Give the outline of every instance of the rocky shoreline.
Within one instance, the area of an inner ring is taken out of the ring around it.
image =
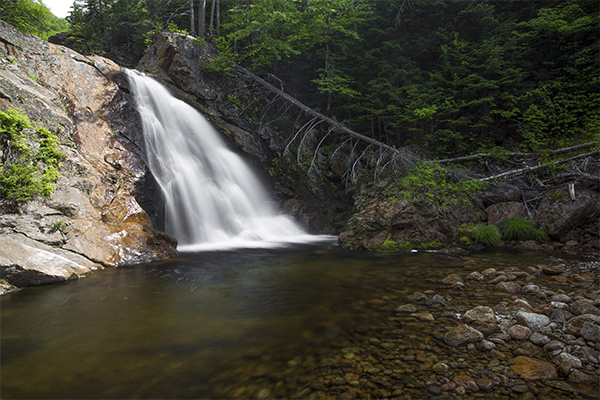
[[[244,373],[250,377],[247,383],[226,389],[221,393],[223,398],[372,399],[386,398],[405,399],[537,399],[544,400],[567,399],[594,399],[600,397],[600,291],[598,286],[600,261],[598,253],[579,253],[580,263],[562,263],[558,254],[555,262],[532,265],[524,261],[521,266],[505,264],[474,254],[455,259],[462,264],[462,269],[441,279],[436,278],[427,286],[433,288],[402,296],[388,286],[377,297],[359,298],[347,304],[355,316],[350,325],[343,328],[349,331],[347,335],[340,335],[333,349],[316,345],[301,359],[288,361],[277,370],[265,372],[264,365],[244,365]],[[394,285],[395,279],[382,284],[379,276],[377,285]]]
[[[353,371],[329,380],[329,390],[313,394],[314,398],[383,398],[422,398],[440,396],[444,398],[513,398],[526,399],[595,398],[599,396],[600,366],[600,292],[598,288],[598,260],[591,262],[587,271],[573,271],[562,265],[540,265],[522,270],[514,268],[487,268],[479,273],[477,262],[466,260],[465,273],[449,275],[440,282],[439,290],[414,293],[404,299],[397,299],[400,303],[390,321],[418,321],[426,325],[440,319],[455,321],[453,329],[432,330],[433,347],[423,340],[413,348],[409,345],[395,346],[389,336],[369,338],[370,355],[366,361],[357,362]],[[394,357],[412,362],[413,367],[398,370]],[[495,294],[491,298],[477,293],[490,290]],[[346,352],[336,363],[348,360]],[[470,301],[462,301],[466,295]]]

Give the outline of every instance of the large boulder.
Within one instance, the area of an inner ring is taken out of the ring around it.
[[[61,175],[50,198],[20,204],[16,207],[5,201],[0,201],[0,277],[18,286],[55,282],[84,274],[99,266],[115,266],[166,259],[177,254],[175,240],[156,230],[137,199],[159,198],[154,194],[144,196],[144,190],[151,179],[143,160],[143,147],[139,145],[140,123],[128,124],[130,137],[137,128],[138,144],[114,128],[115,115],[126,108],[134,121],[137,114],[118,84],[123,78],[119,66],[110,60],[97,56],[86,57],[68,48],[43,41],[34,36],[21,33],[0,20],[0,110],[17,107],[29,118],[34,126],[43,126],[58,136],[61,150],[67,156],[58,169]]]
[[[487,217],[488,224],[496,225],[500,225],[507,220],[513,218],[517,217],[524,218],[527,216],[527,211],[524,204],[520,202],[503,202],[501,203],[497,203],[490,206],[485,209],[485,213]]]
[[[580,190],[576,192],[575,200],[571,199],[569,192],[564,190],[557,190],[548,191],[543,199],[534,218],[534,222],[542,229],[546,231],[550,237],[558,239],[573,229],[597,218],[600,214],[600,194],[587,190]]]
[[[366,189],[361,195],[357,196],[355,205],[358,210],[351,218],[345,231],[341,233],[339,240],[340,246],[351,249],[390,250],[409,250],[417,248],[431,248],[445,245],[458,240],[462,234],[459,229],[461,224],[480,222],[483,214],[481,209],[466,196],[451,196],[440,201],[425,194],[415,194],[407,199],[397,188],[393,183],[386,187]]]
[[[61,282],[78,277],[102,266],[80,255],[52,246],[47,245],[21,234],[0,235],[0,278],[5,280],[18,287]]]
[[[494,204],[500,203],[513,202],[517,202],[521,201],[522,197],[522,193],[520,189],[516,186],[505,183],[498,183],[493,186],[489,189],[482,192],[480,196],[482,199],[485,206],[488,207]]]

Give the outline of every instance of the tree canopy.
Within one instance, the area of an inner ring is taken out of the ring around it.
[[[42,1],[34,0],[0,0],[0,19],[11,24],[16,28],[26,33],[35,35],[45,40],[50,36],[67,30],[68,24],[64,19],[54,16],[48,8],[44,5]]]
[[[459,1],[373,0],[75,0],[74,9],[68,18],[71,39],[76,50],[108,56],[125,66],[134,66],[159,30],[168,29],[194,33],[221,46],[238,63],[259,75],[274,75],[281,80],[284,91],[357,131],[393,146],[413,145],[439,158],[506,149],[513,151],[535,151],[563,147],[598,139],[600,102],[599,83],[599,3],[587,1],[519,1],[463,0]],[[33,0],[0,0],[1,18],[30,33],[42,18],[22,19],[22,13],[35,15],[38,3]],[[195,24],[194,12],[205,19]]]

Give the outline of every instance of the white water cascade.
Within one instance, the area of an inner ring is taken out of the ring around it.
[[[184,102],[173,97],[162,84],[136,71],[128,71],[137,108],[141,115],[149,168],[161,187],[165,200],[165,230],[178,239],[180,250],[189,251],[249,247],[273,247],[284,243],[309,242],[320,240],[331,240],[332,237],[307,235],[290,217],[278,213],[261,182],[238,155],[227,149],[217,132],[199,112]]]

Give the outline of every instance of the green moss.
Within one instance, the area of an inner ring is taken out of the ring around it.
[[[481,225],[475,232],[475,238],[477,242],[482,244],[488,247],[494,247],[499,243],[501,239],[501,235],[499,229],[494,225]]]

